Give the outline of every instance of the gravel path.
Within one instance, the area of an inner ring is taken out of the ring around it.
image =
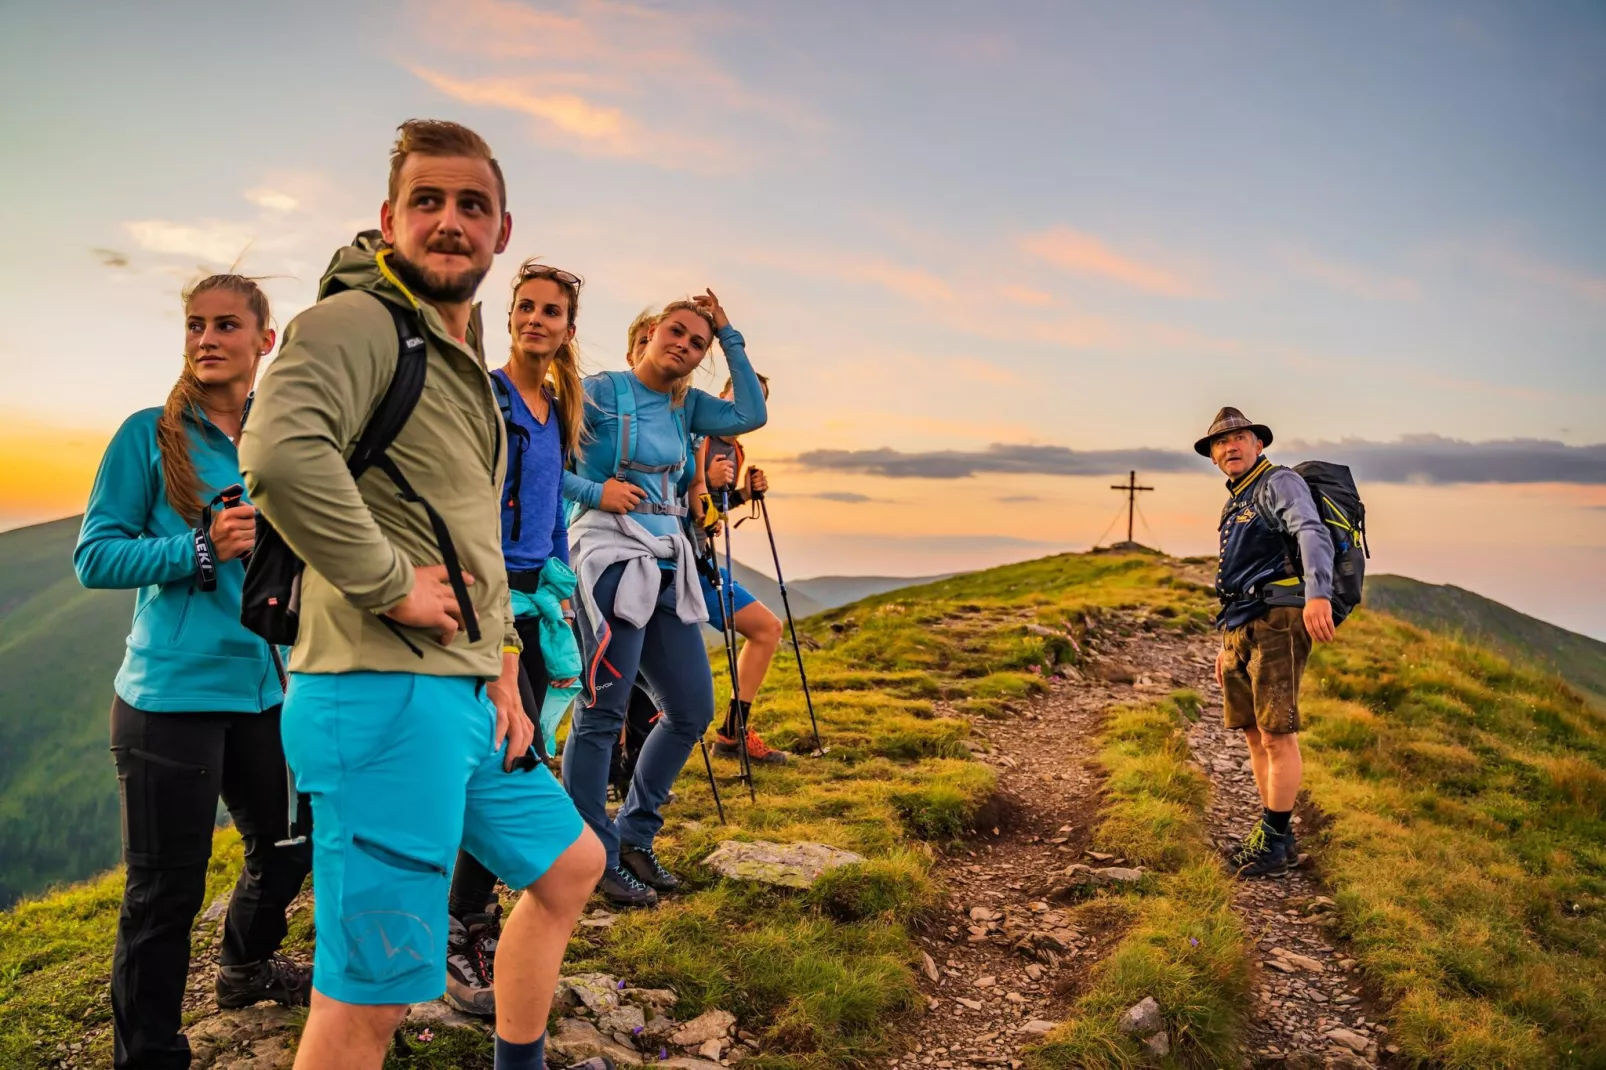
[[[1393,1064],[1387,1028],[1378,1022],[1376,1005],[1369,999],[1355,964],[1327,931],[1332,903],[1305,853],[1301,864],[1280,878],[1240,881],[1234,901],[1255,944],[1255,957],[1260,967],[1254,990],[1256,1016],[1249,1036],[1250,1066],[1310,1070],[1356,1070]],[[1218,848],[1232,849],[1260,817],[1261,803],[1250,771],[1247,747],[1240,733],[1226,729],[1221,722],[1220,693],[1212,680],[1201,692],[1212,699],[1199,723],[1189,731],[1189,747],[1213,783],[1210,817]],[[1296,832],[1309,836],[1317,815],[1303,804],[1294,819]],[[1212,672],[1213,661],[1202,659],[1202,670]]]
[[[1124,935],[1118,924],[1070,923],[1070,915],[1042,898],[1070,863],[1117,866],[1126,860],[1087,850],[1099,804],[1100,774],[1092,764],[1094,735],[1109,707],[1163,696],[1178,687],[1202,688],[1208,670],[1197,667],[1202,652],[1214,641],[1208,637],[1179,635],[1141,614],[1105,618],[1091,640],[1087,670],[1052,680],[1050,692],[1007,721],[978,721],[975,726],[976,758],[997,768],[1002,803],[994,825],[982,828],[969,848],[938,863],[949,893],[945,918],[919,940],[926,956],[923,986],[930,1009],[914,1048],[887,1064],[898,1068],[1020,1067],[1019,1052],[1066,1016],[1094,966]]]

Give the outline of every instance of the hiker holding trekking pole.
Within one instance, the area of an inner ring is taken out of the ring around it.
[[[691,434],[738,434],[757,429],[767,420],[765,403],[742,340],[711,291],[700,297],[667,305],[649,330],[647,345],[632,370],[601,373],[586,379],[586,427],[574,472],[585,485],[570,531],[579,580],[581,637],[585,661],[584,691],[564,753],[563,778],[581,813],[603,841],[609,860],[600,886],[607,900],[619,906],[648,906],[680,884],[658,861],[652,844],[664,821],[659,812],[674,782],[713,716],[713,686],[700,626],[709,619],[697,581],[693,549],[682,525],[688,510],[681,502],[682,481],[692,463]],[[606,812],[609,764],[638,672],[660,705],[661,719],[645,740],[626,798],[614,820]],[[736,382],[732,401],[690,387],[689,381],[717,337]],[[607,510],[605,492],[616,484],[627,484],[637,500],[626,514]]]
[[[747,761],[782,765],[788,760],[785,752],[769,747],[750,724],[751,709],[782,640],[781,622],[772,611],[735,580],[727,567],[719,566],[719,589],[706,572],[699,577],[711,624],[725,630],[725,604],[731,605],[731,628],[745,640],[736,659],[735,685],[725,718],[716,735],[714,754],[740,760],[744,741]],[[697,448],[697,477],[689,496],[696,523],[705,528],[711,541],[730,519],[722,515],[711,525],[705,523],[703,491],[709,492],[711,501],[726,501],[732,507],[759,500],[769,487],[763,470],[750,467],[742,479],[746,453],[737,436],[708,435]],[[759,376],[767,402],[769,395],[768,378]],[[733,384],[728,382],[720,397],[729,398]]]
[[[1336,627],[1359,601],[1364,561],[1364,511],[1347,469],[1322,462],[1307,462],[1291,469],[1275,465],[1262,453],[1274,440],[1270,428],[1250,421],[1236,407],[1221,408],[1205,436],[1195,443],[1196,452],[1211,459],[1227,478],[1228,499],[1219,521],[1220,557],[1215,586],[1223,607],[1216,621],[1223,637],[1214,672],[1223,692],[1225,726],[1244,732],[1264,813],[1228,861],[1239,877],[1272,876],[1284,871],[1299,858],[1291,821],[1303,773],[1298,741],[1300,684],[1312,643],[1332,641]]]
[[[310,869],[310,847],[293,837],[279,721],[284,692],[268,646],[240,623],[243,562],[258,537],[255,509],[240,497],[237,445],[259,364],[275,343],[268,300],[254,280],[234,273],[207,277],[185,292],[184,367],[164,406],[136,412],[123,423],[107,448],[95,480],[73,559],[85,588],[137,590],[133,623],[111,710],[111,747],[119,779],[126,878],[111,971],[114,1059],[117,1069],[188,1067],[191,1049],[181,1029],[193,921],[202,907],[220,795],[242,837],[245,860],[226,913],[215,994],[219,1007],[243,1007],[265,999],[296,1007],[308,1003],[310,971],[278,953],[286,932],[286,911]]]

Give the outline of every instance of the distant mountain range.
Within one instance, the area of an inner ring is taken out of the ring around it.
[[[0,533],[0,908],[57,881],[81,879],[116,864],[120,850],[117,780],[108,749],[108,721],[113,679],[122,659],[134,601],[132,591],[86,591],[78,584],[70,560],[82,517],[72,517]],[[794,615],[801,618],[868,595],[924,581],[928,578],[830,577],[787,584]],[[735,574],[755,596],[782,616],[781,591],[774,580],[736,561]]]
[[[1478,594],[1452,585],[1434,585],[1401,576],[1383,574],[1366,578],[1363,604],[1394,614],[1416,625],[1472,637],[1513,657],[1543,663],[1580,690],[1606,703],[1606,643],[1537,619]]]

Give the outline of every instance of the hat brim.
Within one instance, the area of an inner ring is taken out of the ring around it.
[[[1246,429],[1252,431],[1262,443],[1263,448],[1271,446],[1273,439],[1273,434],[1268,426],[1260,424],[1253,424],[1246,428],[1242,427],[1233,428],[1199,439],[1195,444],[1195,449],[1198,454],[1209,459],[1211,455],[1211,446],[1215,440],[1223,436],[1237,431]]]

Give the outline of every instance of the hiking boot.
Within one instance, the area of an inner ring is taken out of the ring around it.
[[[620,865],[606,868],[597,888],[609,904],[623,908],[652,907],[657,905],[658,899],[656,892],[641,881],[629,870]]]
[[[786,753],[767,746],[755,731],[749,729],[746,738],[748,758],[751,762],[769,764],[784,764],[789,760]],[[737,738],[717,732],[714,752],[717,756],[740,759],[741,753]]]
[[[465,1014],[486,1018],[495,1017],[494,958],[499,937],[501,908],[498,904],[489,912],[464,915],[461,919],[450,916],[447,945],[446,1000],[451,1006]]]
[[[1286,871],[1291,861],[1288,851],[1292,835],[1278,835],[1263,822],[1257,822],[1238,849],[1230,857],[1228,863],[1238,877],[1254,877],[1278,875]]]
[[[621,844],[620,853],[620,866],[631,873],[641,882],[657,892],[666,893],[678,891],[681,886],[680,880],[660,864],[652,848]]]
[[[288,1007],[309,1005],[311,989],[311,970],[296,964],[281,953],[275,953],[269,959],[255,963],[220,966],[215,985],[215,996],[218,1009],[234,1009],[247,1007],[262,1001],[270,1000]]]

